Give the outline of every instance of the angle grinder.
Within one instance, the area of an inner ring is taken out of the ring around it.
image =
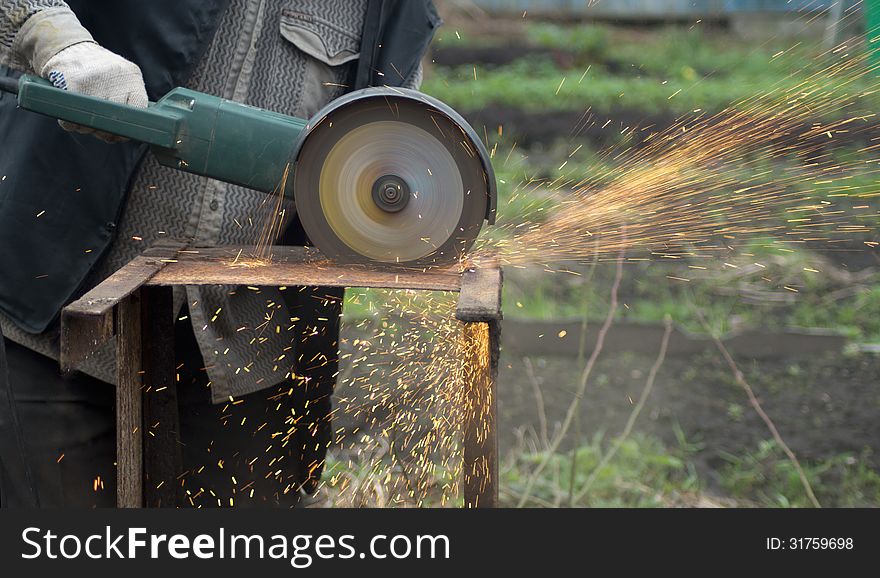
[[[0,77],[0,90],[17,93],[20,108],[148,144],[161,165],[270,193],[279,192],[294,201],[301,222],[311,242],[327,257],[339,262],[424,267],[454,263],[474,244],[484,222],[494,223],[496,207],[496,183],[488,152],[472,127],[455,111],[438,100],[413,90],[387,87],[358,90],[333,101],[310,119],[301,119],[253,107],[179,87],[146,108],[137,108],[60,89],[40,77],[26,75],[17,80]]]

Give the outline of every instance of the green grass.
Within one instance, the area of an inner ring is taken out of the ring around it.
[[[574,52],[578,57],[599,60],[606,58],[611,48],[610,35],[607,27],[595,25],[582,25],[571,27],[564,27],[554,24],[537,22],[528,26],[526,32],[526,40],[533,46]]]
[[[674,504],[684,497],[699,494],[703,485],[689,461],[689,452],[684,448],[668,449],[657,439],[649,436],[637,435],[624,441],[615,457],[599,471],[586,498],[572,505],[579,506],[604,507],[661,507]],[[552,455],[544,472],[537,480],[531,491],[527,506],[570,506],[568,498],[573,484],[575,494],[593,474],[605,451],[601,435],[597,435],[588,443],[571,452]],[[502,505],[515,506],[524,491],[530,474],[547,456],[543,453],[519,455],[502,470]]]
[[[615,456],[597,473],[596,469],[608,449],[610,440],[600,433],[574,449],[552,455],[543,473],[537,479],[525,505],[533,507],[566,507],[595,473],[595,479],[585,497],[572,503],[578,507],[687,507],[706,506],[811,507],[796,469],[772,440],[761,442],[755,450],[741,454],[722,454],[723,465],[712,474],[716,482],[710,491],[706,472],[695,466],[697,456],[706,450],[701,443],[686,439],[679,428],[675,428],[676,445],[669,446],[653,435],[637,433],[626,439]],[[332,454],[328,456],[321,495],[337,506],[356,507],[396,507],[416,505],[408,494],[410,481],[390,456],[348,457]],[[880,507],[880,474],[869,465],[867,452],[861,455],[841,454],[819,461],[801,460],[807,479],[823,507]],[[501,465],[500,479],[501,506],[517,506],[532,472],[546,457],[545,452],[511,452]],[[426,507],[461,507],[461,497],[449,496],[448,487],[455,473],[439,468],[428,475],[418,506]],[[410,463],[409,477],[416,473]]]
[[[596,113],[611,113],[622,109],[642,112],[646,115],[657,114],[683,115],[695,111],[717,112],[763,93],[775,86],[785,89],[797,86],[806,81],[808,75],[802,72],[780,80],[780,72],[771,72],[758,76],[748,73],[738,73],[719,78],[710,77],[691,80],[671,75],[665,79],[650,77],[622,77],[607,72],[598,67],[588,70],[559,70],[545,59],[533,59],[493,70],[470,67],[437,70],[425,80],[422,90],[463,111],[478,110],[494,105],[505,105],[533,112],[590,110]],[[860,108],[833,116],[863,114],[877,108],[879,98],[874,95],[860,101]],[[874,87],[869,81],[856,82],[855,90],[868,91]]]
[[[793,48],[789,45],[765,46],[758,47],[733,39],[721,33],[706,34],[697,29],[691,30],[670,27],[637,42],[623,40],[616,43],[610,51],[609,58],[618,62],[631,65],[644,74],[666,77],[675,77],[685,80],[695,80],[699,78],[712,77],[718,79],[733,75],[739,76],[768,77],[793,69],[802,69],[806,72],[816,70],[818,63],[808,49],[801,47]],[[781,50],[785,50],[784,58],[774,57]]]
[[[489,71],[477,67],[475,80],[473,67],[444,70],[439,69],[424,82],[422,90],[461,110],[478,110],[496,104],[511,106],[529,111],[582,111],[588,108],[595,112],[610,112],[622,109],[638,110],[646,114],[672,113],[684,114],[696,109],[721,110],[736,100],[754,95],[764,83],[752,77],[730,78],[723,82],[697,82],[675,79],[665,81],[654,78],[631,78],[615,76],[600,70],[559,70],[542,58]]]
[[[730,284],[727,277],[709,275],[686,283],[668,278],[692,274],[684,265],[653,262],[625,266],[617,318],[628,321],[661,323],[667,314],[679,325],[694,333],[703,334],[705,330],[696,313],[699,308],[716,332],[750,329],[779,330],[789,328],[816,328],[834,330],[860,342],[880,342],[880,277],[877,273],[860,287],[840,293],[841,286],[803,270],[803,263],[812,263],[807,252],[797,252],[787,257],[788,261],[770,267],[773,277],[803,280],[799,292],[791,294],[791,303],[755,303],[728,291]],[[591,321],[600,321],[606,314],[614,266],[608,263],[599,263],[590,282],[562,273],[549,274],[540,270],[508,271],[505,282],[504,302],[506,317],[551,320],[587,317]],[[768,290],[785,295],[781,286],[769,286]],[[758,288],[763,281],[751,279]]]
[[[542,24],[528,28],[524,39],[537,47],[558,49],[574,55],[574,59],[543,57],[527,58],[506,66],[491,68],[468,66],[453,68],[436,67],[426,79],[423,90],[462,110],[476,110],[496,103],[532,111],[572,110],[581,111],[589,107],[595,112],[611,112],[622,109],[635,110],[648,114],[685,114],[694,110],[719,111],[742,99],[749,98],[774,86],[793,87],[805,81],[823,65],[815,51],[788,46],[782,55],[776,47],[755,47],[726,38],[714,39],[695,30],[674,29],[656,34],[632,38],[613,33],[613,29],[594,26],[564,27]],[[877,84],[873,76],[855,80],[849,92],[870,90]],[[861,111],[875,110],[880,100],[875,94],[858,104]],[[447,35],[444,44],[466,43]],[[481,34],[480,45],[490,44],[490,37]],[[496,44],[510,43],[510,38],[498,38]]]
[[[788,320],[790,324],[801,327],[834,328],[856,339],[875,343],[880,341],[880,285],[875,285],[857,293],[854,297],[831,302],[821,294],[807,293],[801,304],[793,310]]]
[[[435,304],[445,302],[448,296],[446,292],[434,291],[419,291],[417,297],[411,301],[404,299],[396,301],[389,298],[389,293],[393,290],[361,288],[347,288],[345,296],[343,318],[345,324],[355,324],[363,320],[371,319],[382,322],[387,324],[397,316],[405,316],[413,311],[395,311],[395,307],[399,307],[405,302],[414,308],[431,308]]]
[[[754,502],[758,505],[766,507],[811,507],[795,465],[786,458],[775,442],[768,440],[761,443],[755,451],[742,456],[724,455],[728,464],[719,471],[719,478],[723,489],[731,495]],[[880,474],[866,465],[865,457],[843,454],[818,462],[802,462],[805,474],[818,500],[823,506],[842,507],[876,507],[880,502]]]
[[[836,276],[847,274],[847,269],[834,263],[837,255],[820,250],[841,247],[819,245],[820,252],[799,244],[780,244],[779,237],[754,237],[741,240],[743,244],[723,259],[660,260],[626,265],[621,296],[620,318],[639,322],[661,322],[667,314],[692,332],[705,332],[693,309],[698,306],[718,332],[749,328],[781,329],[790,327],[834,329],[858,341],[880,342],[880,273],[849,286]],[[499,195],[498,227],[484,229],[484,239],[510,238],[512,225],[542,221],[552,215],[559,196],[566,194],[564,189],[552,193],[528,183],[535,180],[552,181],[570,174],[573,166],[592,174],[612,166],[587,144],[571,159],[572,143],[563,143],[530,151],[498,147],[495,160]],[[583,276],[547,273],[540,267],[524,271],[509,268],[505,282],[504,303],[507,316],[547,320],[586,317],[600,321],[605,315],[614,267],[607,262],[597,264],[591,282],[585,281],[590,269],[585,263],[576,268]],[[767,182],[789,181],[789,190],[819,200],[827,199],[852,216],[846,222],[865,224],[876,229],[880,223],[880,213],[873,198],[879,185],[868,154],[852,146],[833,150],[835,160],[848,166],[847,179],[833,183],[815,183],[815,170],[806,171],[795,158],[758,159],[742,170],[742,181],[750,179],[750,171],[768,172]],[[755,289],[784,295],[788,286],[798,291],[789,293],[792,303],[760,303],[729,292],[741,282]],[[733,277],[735,271],[724,262],[747,266],[757,261],[767,268],[744,277]],[[876,238],[874,234],[842,234],[852,251],[868,250],[859,242]],[[781,206],[771,224],[791,229],[790,216]],[[848,197],[840,197],[841,183],[846,184]],[[708,267],[696,275],[691,265]],[[692,279],[689,284],[669,277]],[[800,173],[812,178],[792,178]],[[568,160],[567,166],[560,171],[561,163]],[[856,205],[867,209],[853,210]]]
[[[772,441],[763,441],[755,451],[739,455],[724,454],[725,465],[716,473],[720,490],[707,491],[708,482],[694,465],[695,454],[701,450],[699,445],[683,439],[679,432],[679,447],[667,447],[655,437],[639,434],[625,440],[619,452],[599,473],[586,498],[574,506],[609,507],[656,507],[704,505],[708,502],[723,506],[811,507],[803,486],[793,465]],[[866,463],[867,455],[857,456],[842,454],[823,461],[800,460],[807,478],[820,503],[826,507],[875,507],[880,504],[880,474]],[[593,473],[607,448],[600,435],[574,451],[551,456],[548,466],[535,483],[528,506],[568,506],[572,479],[576,493]],[[520,455],[502,470],[503,505],[516,505],[531,472],[546,456],[542,453]]]

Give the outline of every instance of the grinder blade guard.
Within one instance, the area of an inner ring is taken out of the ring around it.
[[[455,262],[474,244],[484,221],[494,222],[496,203],[495,179],[488,153],[475,132],[461,116],[442,103],[417,91],[395,88],[371,88],[351,93],[329,104],[309,121],[294,157],[293,189],[299,218],[311,242],[329,258],[345,263],[373,263],[425,267]]]

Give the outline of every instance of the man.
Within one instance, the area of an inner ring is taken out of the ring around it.
[[[7,505],[113,505],[115,483],[112,384],[115,364],[112,345],[94,353],[75,376],[63,380],[58,373],[58,314],[62,306],[106,278],[149,246],[164,239],[185,239],[194,246],[253,244],[259,236],[267,198],[261,193],[162,167],[137,143],[111,144],[79,133],[85,128],[66,125],[62,131],[53,121],[17,109],[11,96],[0,98],[0,324],[6,339],[12,403],[0,404],[0,500]],[[420,81],[419,61],[439,22],[430,0],[172,0],[100,2],[81,0],[0,0],[0,65],[41,75],[61,88],[141,107],[178,85],[306,119],[347,90],[375,84],[417,86]],[[292,288],[190,287],[175,292],[176,340],[184,468],[179,483],[192,505],[295,504],[300,490],[314,490],[330,438],[330,397],[336,372],[338,328],[342,292],[329,288]],[[286,244],[308,243],[295,219],[281,239]]]

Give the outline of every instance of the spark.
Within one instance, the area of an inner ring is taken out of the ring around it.
[[[780,86],[735,103],[717,114],[699,112],[684,116],[665,129],[649,133],[638,146],[625,144],[610,148],[564,178],[522,183],[515,188],[541,189],[554,196],[557,207],[542,217],[540,207],[524,220],[500,226],[490,239],[482,239],[473,259],[495,253],[506,266],[528,266],[540,258],[542,262],[587,262],[596,254],[600,260],[609,259],[624,247],[629,254],[663,254],[663,258],[704,257],[744,246],[757,237],[768,237],[779,251],[790,251],[793,241],[817,243],[821,233],[864,235],[875,232],[867,222],[854,223],[849,201],[877,195],[871,184],[853,184],[852,174],[880,175],[875,168],[863,168],[864,164],[840,162],[816,136],[847,132],[855,137],[870,127],[863,119],[871,117],[856,107],[860,93],[853,91],[853,80],[875,72],[862,57],[842,56],[793,87]],[[771,171],[760,164],[768,159],[801,161],[782,163]],[[793,215],[786,220],[777,218],[784,211]],[[727,267],[739,266],[729,261]]]
[[[563,77],[559,85],[556,90],[555,95],[558,95],[564,84],[566,80],[566,77]]]
[[[859,93],[851,79],[875,72],[860,58],[840,50],[831,62],[794,87],[777,86],[713,114],[696,108],[667,128],[650,131],[621,123],[626,139],[642,139],[636,146],[627,140],[582,162],[572,149],[552,179],[525,177],[521,182],[498,180],[519,199],[546,194],[554,206],[533,205],[527,217],[504,222],[505,206],[499,206],[499,224],[481,239],[466,260],[477,265],[490,257],[511,268],[535,267],[550,274],[578,272],[562,265],[609,261],[624,250],[629,262],[677,262],[696,277],[719,271],[732,275],[759,270],[775,290],[799,293],[796,280],[772,281],[772,259],[751,253],[755,240],[777,253],[791,253],[801,243],[835,242],[850,237],[870,248],[879,246],[872,226],[854,218],[872,215],[866,201],[879,193],[850,179],[858,171],[879,177],[877,163],[843,162],[830,153],[840,140],[861,134],[872,117],[856,106],[870,91]],[[299,490],[289,455],[301,449],[297,431],[310,431],[344,415],[328,433],[333,459],[307,468],[328,467],[317,491],[332,494],[337,503],[356,505],[422,505],[431,496],[444,505],[459,497],[462,478],[476,473],[463,471],[463,428],[473,423],[480,435],[489,435],[489,422],[481,412],[490,393],[483,370],[489,361],[488,326],[462,323],[455,320],[455,294],[377,290],[351,293],[349,299],[369,312],[356,322],[345,317],[333,411],[314,417],[315,405],[295,402],[310,385],[306,368],[323,367],[328,358],[300,359],[298,344],[323,333],[333,316],[319,312],[306,329],[299,318],[287,318],[268,295],[264,319],[237,322],[237,332],[253,338],[254,356],[274,361],[273,375],[260,377],[280,384],[264,393],[283,417],[283,427],[267,426],[237,414],[247,401],[230,399],[221,413],[228,427],[244,427],[265,443],[252,455],[212,456],[208,466],[222,469],[235,458],[249,465],[251,477],[232,481],[245,485],[233,493],[197,486],[193,476],[181,479],[191,503],[230,504],[255,497],[253,481],[275,480],[279,494]],[[277,189],[245,226],[259,225],[255,255],[230,255],[229,266],[258,267],[272,262],[272,246],[285,226],[287,167]],[[263,335],[288,335],[289,349],[268,351]],[[245,362],[233,370],[244,374],[260,370]],[[578,126],[599,126],[600,122],[585,114]],[[268,293],[255,286],[242,289],[255,298]],[[861,152],[874,154],[880,145],[869,140]],[[667,275],[675,283],[693,283],[685,276]],[[798,160],[766,168],[766,160]],[[327,307],[333,300],[315,299],[314,307]],[[515,143],[503,163],[513,163]],[[802,267],[816,275],[823,267]],[[555,88],[559,95],[566,77]]]

